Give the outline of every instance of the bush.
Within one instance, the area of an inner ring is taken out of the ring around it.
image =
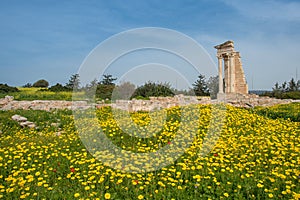
[[[27,88],[31,88],[32,86],[32,84],[31,83],[27,83],[22,87]]]
[[[174,96],[174,93],[170,87],[170,86],[171,85],[167,84],[149,82],[147,83],[146,83],[142,86],[138,87],[133,94],[131,98],[142,97],[147,98],[147,97],[170,96]]]
[[[136,95],[135,99],[140,100],[150,100],[150,98],[149,97],[137,96]]]
[[[96,93],[96,97],[99,98],[106,100],[104,99],[110,99],[112,98],[112,94],[115,87],[115,85],[108,85],[101,84],[97,85]]]
[[[56,92],[71,91],[73,90],[69,88],[58,83],[56,85],[52,86],[47,90],[49,91]]]
[[[275,91],[271,92],[266,92],[260,96],[267,96],[276,98],[281,99],[300,99],[300,91],[296,91],[284,92],[280,92]]]
[[[49,85],[48,81],[47,81],[43,79],[37,81],[31,86],[36,87],[40,87],[47,88]]]
[[[12,92],[19,92],[19,90],[15,87],[8,86],[7,84],[0,84],[0,93],[4,94]]]

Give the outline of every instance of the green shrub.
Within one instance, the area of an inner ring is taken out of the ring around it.
[[[299,113],[300,107],[300,103],[289,103],[291,104],[286,104],[278,105],[270,107],[257,107],[254,109],[255,113],[259,114],[260,115],[265,116],[272,119],[276,119],[280,118],[285,119],[289,119],[292,121],[296,122],[300,122],[300,111]]]
[[[9,86],[6,84],[0,84],[0,92],[1,94],[5,94],[13,92],[19,92],[19,90],[15,87]]]
[[[151,98],[148,97],[138,96],[136,97],[135,98],[135,99],[140,100],[149,100]]]
[[[52,86],[47,90],[49,91],[56,92],[71,91],[73,90],[69,88],[58,83],[56,85]]]
[[[131,98],[143,97],[145,98],[153,96],[153,97],[164,96],[174,96],[174,93],[170,87],[170,85],[165,83],[166,84],[158,83],[148,82],[143,85],[137,88],[133,94]]]
[[[49,86],[49,82],[43,79],[37,81],[31,86],[35,87],[39,87],[46,88]]]
[[[98,84],[97,86],[96,93],[96,97],[102,99],[107,100],[105,99],[110,99],[112,98],[112,94],[115,87],[116,86],[112,84],[110,85]]]
[[[292,91],[282,92],[275,91],[271,92],[266,92],[260,96],[267,96],[276,98],[281,99],[300,99],[300,91]]]

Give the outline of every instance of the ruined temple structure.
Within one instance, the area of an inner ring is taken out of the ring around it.
[[[235,51],[234,46],[234,42],[232,41],[227,41],[222,44],[215,46],[217,50],[218,65],[219,85],[218,99],[222,98],[227,95],[242,94],[248,94],[248,85],[247,85],[244,73],[242,66],[240,54],[239,52]],[[224,64],[224,73],[223,70],[223,62]],[[223,78],[223,72],[224,74],[224,81]]]

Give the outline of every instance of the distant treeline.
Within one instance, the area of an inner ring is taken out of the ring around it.
[[[74,91],[83,92],[89,97],[93,97],[106,100],[117,99],[130,99],[134,98],[141,99],[146,99],[152,96],[173,96],[177,94],[204,96],[211,96],[212,98],[216,98],[218,90],[218,76],[214,76],[206,80],[205,76],[200,74],[195,82],[194,81],[193,88],[186,90],[178,90],[174,88],[173,89],[169,83],[156,83],[149,81],[144,84],[144,85],[137,87],[133,84],[129,82],[125,82],[118,85],[115,84],[116,78],[111,75],[104,75],[100,81],[96,79],[83,86],[80,82],[79,74],[72,75],[67,83],[63,85],[58,83],[50,87],[48,81],[41,79],[32,84],[28,83],[22,87],[29,88],[31,87],[42,88],[37,91],[41,92],[48,91],[57,93],[58,92],[70,92]],[[272,89],[272,91],[260,91],[254,90],[248,92],[263,96],[268,96],[283,99],[300,99],[300,80],[295,81],[293,77],[289,82],[284,81],[281,85],[277,82]],[[9,86],[6,84],[0,84],[0,94],[5,94],[19,92],[18,88]]]
[[[267,96],[274,97],[280,99],[300,99],[300,80],[296,80],[293,78],[288,82],[284,82],[280,85],[277,81],[275,84],[273,88],[272,87],[272,91],[263,93],[262,96]]]
[[[32,84],[31,83],[27,83],[22,87],[27,88],[32,88],[30,87],[40,88],[37,92],[44,92],[48,91],[53,92],[69,92],[73,91],[84,92],[89,97],[93,97],[102,99],[106,100],[117,99],[130,99],[134,98],[139,99],[146,99],[152,96],[173,96],[177,94],[204,96],[208,96],[211,95],[214,99],[218,91],[218,76],[211,77],[206,81],[205,76],[200,74],[197,79],[193,85],[193,88],[186,90],[178,90],[171,87],[171,84],[167,83],[156,83],[149,81],[144,84],[144,85],[137,87],[133,84],[129,82],[125,82],[118,85],[115,84],[116,78],[111,75],[104,75],[100,81],[96,80],[96,79],[87,84],[83,86],[80,82],[79,74],[75,74],[70,77],[69,82],[64,85],[58,83],[50,87],[49,86],[49,82],[43,79],[39,80]],[[16,88],[5,85],[4,89],[0,91],[0,93],[11,93],[20,91]]]

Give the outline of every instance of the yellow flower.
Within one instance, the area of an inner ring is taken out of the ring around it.
[[[141,200],[145,197],[143,195],[139,195],[138,198],[140,200]]]
[[[104,197],[106,198],[104,199],[110,199],[111,197],[110,193],[105,193]]]
[[[74,196],[75,197],[79,197],[81,195],[79,193],[75,193]]]
[[[85,188],[86,192],[88,190],[90,190],[90,186],[86,186]]]
[[[273,198],[275,196],[271,193],[268,194],[269,198]]]
[[[224,193],[225,198],[226,197],[229,197],[229,194],[228,193]]]
[[[263,185],[259,183],[258,182],[257,187],[261,188],[265,186]]]
[[[295,199],[300,199],[300,193],[295,193],[294,191],[293,196]]]

